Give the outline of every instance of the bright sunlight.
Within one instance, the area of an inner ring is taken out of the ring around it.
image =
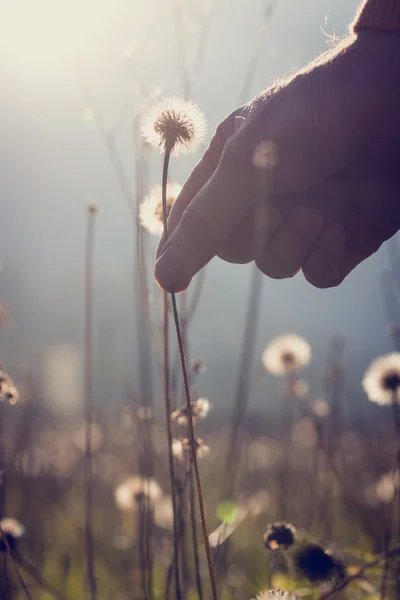
[[[45,67],[53,64],[71,54],[87,37],[111,10],[114,3],[110,0],[1,0],[0,5],[0,45],[1,51],[17,61],[26,64],[31,67]]]

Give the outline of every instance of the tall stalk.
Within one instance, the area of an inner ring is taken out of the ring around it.
[[[183,379],[187,411],[189,438],[189,442],[191,450],[191,456],[194,472],[196,484],[200,515],[200,519],[207,560],[213,600],[217,600],[217,592],[211,553],[206,524],[204,505],[199,471],[197,457],[196,441],[194,431],[189,379],[186,366],[183,337],[182,336],[178,311],[177,307],[176,296],[174,292],[170,292],[174,320],[181,362],[182,375]],[[166,240],[168,240],[167,216],[167,193],[168,171],[169,162],[172,148],[167,141],[165,149],[162,178],[162,194],[163,216],[164,235]],[[166,296],[166,292],[164,292],[164,299]],[[170,451],[172,455],[172,447]]]
[[[97,600],[97,587],[95,573],[94,546],[93,541],[93,504],[92,459],[92,433],[93,411],[93,287],[93,257],[95,221],[97,208],[91,205],[88,209],[88,215],[86,239],[85,268],[85,311],[84,334],[84,402],[85,436],[84,471],[84,528],[87,576],[91,600]]]
[[[179,546],[178,521],[176,497],[176,483],[174,469],[174,458],[172,448],[172,437],[171,414],[172,411],[170,393],[170,374],[169,365],[170,361],[169,352],[169,317],[168,296],[167,292],[163,291],[163,329],[164,363],[163,367],[164,377],[164,387],[166,410],[166,417],[168,444],[168,451],[171,491],[173,510],[173,527],[174,567],[176,596],[177,600],[182,598],[179,569]],[[166,232],[166,220],[167,216],[166,199],[169,161],[171,152],[171,148],[166,148],[165,151],[162,178],[162,198],[163,212],[164,232]]]

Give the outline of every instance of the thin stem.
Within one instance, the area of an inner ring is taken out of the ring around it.
[[[324,593],[319,596],[318,600],[326,600],[334,596],[345,588],[351,583],[356,580],[362,577],[367,570],[376,566],[381,562],[387,559],[400,553],[400,544],[387,552],[381,554],[375,559],[371,561],[366,563],[360,568],[358,572],[353,575],[347,577],[340,583],[335,587],[329,591]]]
[[[397,466],[394,483],[395,485],[395,503],[394,510],[396,518],[397,528],[397,543],[400,543],[400,492],[399,488],[400,466],[400,408],[397,395],[398,391],[397,389],[393,394],[392,402],[392,406],[396,438],[396,466]],[[396,591],[397,597],[400,597],[400,562],[398,559],[396,567]]]
[[[261,25],[258,37],[256,39],[248,68],[242,87],[239,98],[239,105],[246,103],[254,80],[261,55],[266,33],[268,28],[268,24],[272,16],[277,3],[276,1],[271,3],[265,8],[264,15]]]
[[[139,549],[140,571],[140,575],[141,587],[143,596],[143,600],[148,600],[147,579],[147,567],[145,545],[146,541],[145,532],[145,518],[146,516],[145,499],[144,495],[138,499],[137,504],[139,519]]]
[[[84,528],[87,570],[87,575],[91,600],[96,600],[97,592],[95,569],[93,535],[93,498],[92,475],[92,432],[93,410],[93,344],[92,340],[93,332],[93,262],[94,228],[96,211],[93,207],[89,207],[88,214],[86,245],[85,274],[85,314],[84,337],[84,382],[85,396],[84,400],[85,434],[84,477],[84,515],[85,521]]]
[[[191,524],[193,545],[194,557],[195,572],[197,592],[198,596],[198,600],[203,600],[202,585],[200,569],[199,555],[198,551],[197,530],[196,517],[195,494],[194,484],[193,477],[193,472],[190,468],[189,479],[189,491],[190,513]]]
[[[188,426],[192,460],[196,483],[200,515],[200,519],[207,560],[213,600],[217,600],[217,593],[214,573],[205,517],[205,513],[197,457],[193,420],[189,380],[186,365],[183,340],[180,325],[175,292],[170,293],[172,304],[173,314],[180,356],[182,373],[187,409]],[[165,239],[168,240],[167,216],[167,192],[168,170],[170,155],[173,147],[167,143],[165,149],[162,179],[163,222]],[[165,307],[167,308],[166,302]]]
[[[189,432],[189,441],[190,445],[197,490],[200,514],[200,520],[202,529],[210,579],[212,591],[212,596],[213,600],[217,600],[217,593],[211,554],[205,518],[205,514],[197,456],[196,442],[194,432],[193,419],[188,375],[185,360],[183,342],[181,334],[175,293],[171,292],[171,296],[173,312],[181,361],[182,372],[184,384],[187,409]]]
[[[32,563],[18,553],[14,553],[16,560],[19,564],[32,578],[36,580],[38,584],[50,594],[57,600],[65,600],[65,596],[44,579],[40,573]]]
[[[6,547],[7,554],[12,562],[15,572],[23,590],[25,595],[29,600],[33,600],[28,588],[20,572],[17,562],[15,561],[13,552],[11,548],[8,540],[4,532],[0,526],[0,536]],[[7,594],[8,592],[10,590],[7,590]]]
[[[249,399],[250,378],[251,368],[254,353],[258,320],[261,302],[262,280],[262,275],[261,271],[254,267],[252,273],[247,311],[238,378],[236,389],[232,419],[226,466],[227,482],[225,493],[225,497],[230,497],[233,493],[238,472],[237,465],[237,461],[240,451],[240,427],[245,418]]]
[[[166,418],[168,445],[169,471],[170,476],[171,492],[173,511],[173,536],[174,558],[174,567],[176,594],[177,600],[182,598],[181,592],[179,570],[179,557],[178,534],[178,519],[176,501],[176,489],[174,467],[174,459],[172,449],[171,405],[169,373],[169,335],[168,312],[168,296],[166,292],[163,292],[163,314],[164,324],[163,328],[164,346],[164,366],[163,370],[164,376],[164,388],[166,411]]]

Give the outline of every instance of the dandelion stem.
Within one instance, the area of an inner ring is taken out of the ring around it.
[[[175,590],[177,600],[182,598],[180,583],[179,566],[178,521],[176,498],[176,485],[174,469],[174,459],[172,449],[171,403],[170,392],[170,374],[169,365],[170,361],[169,354],[169,324],[168,295],[164,290],[163,295],[163,315],[164,323],[163,327],[164,359],[163,371],[164,375],[164,388],[166,408],[166,417],[168,444],[169,465],[171,486],[171,492],[173,511],[173,534],[174,558]],[[162,195],[163,215],[166,215],[166,197],[168,174],[168,169],[171,150],[169,146],[165,150],[162,179]],[[166,219],[164,216],[164,234],[166,231]]]
[[[89,207],[88,214],[86,241],[85,278],[85,314],[84,337],[84,386],[85,396],[84,400],[85,432],[84,480],[84,516],[85,522],[84,526],[87,574],[91,600],[97,600],[97,591],[94,562],[93,531],[93,518],[92,514],[93,506],[92,471],[92,431],[93,409],[93,353],[92,340],[93,318],[93,257],[94,235],[95,217],[96,211]]]
[[[180,585],[179,566],[178,528],[178,519],[176,501],[176,486],[174,470],[174,459],[172,449],[172,443],[171,410],[170,386],[169,375],[169,337],[168,314],[168,296],[166,292],[163,292],[163,314],[164,324],[163,328],[164,344],[164,388],[166,411],[166,420],[167,428],[168,448],[169,466],[173,512],[173,530],[174,562],[174,567],[176,594],[177,600],[182,598]]]
[[[19,564],[32,578],[36,580],[39,585],[57,600],[65,600],[65,596],[44,579],[40,573],[32,563],[18,553],[14,553],[15,560],[15,564]]]
[[[192,534],[194,557],[195,572],[197,592],[198,596],[198,600],[203,600],[202,585],[200,570],[197,536],[196,516],[195,495],[194,483],[193,476],[193,471],[190,467],[189,480],[189,488],[190,516],[191,522]]]
[[[16,574],[19,581],[24,592],[24,594],[28,600],[33,600],[29,590],[20,572],[19,567],[14,557],[14,555],[9,543],[7,537],[4,532],[0,526],[0,535],[6,547],[7,554],[11,560]],[[10,596],[6,596],[12,598],[11,592],[10,592]],[[7,589],[7,595],[10,590]],[[6,600],[6,598],[3,599]]]
[[[400,406],[398,401],[397,390],[393,393],[392,406],[396,437],[396,464],[397,466],[395,478],[395,492],[394,496],[396,500],[395,511],[397,527],[397,543],[400,543],[400,492],[399,488],[400,466]],[[397,559],[396,572],[396,597],[400,597],[400,561]]]
[[[186,365],[184,347],[179,318],[175,292],[170,293],[180,357],[187,409],[188,426],[192,460],[197,490],[201,524],[207,560],[213,600],[217,600],[217,593],[211,553],[206,525],[205,514],[199,470],[198,466],[194,430],[189,381]],[[162,195],[164,235],[166,240],[168,239],[167,216],[167,192],[168,170],[170,155],[173,147],[167,142],[165,148],[164,160],[162,178]],[[167,309],[166,300],[165,299],[164,304]],[[170,452],[172,453],[172,446]]]

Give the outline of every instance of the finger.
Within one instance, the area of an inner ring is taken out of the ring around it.
[[[324,219],[322,211],[316,206],[312,204],[300,206],[297,206],[288,213],[282,224],[275,233],[266,248],[262,256],[256,260],[257,267],[265,274],[275,279],[291,277],[298,271],[307,255],[322,229],[324,224]]]
[[[255,260],[257,251],[260,243],[257,237],[261,234],[264,246],[278,227],[282,219],[282,214],[275,204],[267,205],[263,200],[262,203],[258,202],[254,202],[248,205],[244,210],[229,236],[227,241],[218,256],[227,262],[239,264],[244,264]],[[263,225],[260,227],[260,211],[268,211]]]
[[[316,242],[311,249],[304,262],[302,268],[305,278],[313,285],[320,288],[326,288],[338,285],[344,279],[341,263],[345,251],[346,235],[343,227],[336,221],[328,224],[321,233]]]
[[[226,143],[218,166],[211,177],[200,190],[183,213],[178,224],[165,244],[155,266],[155,276],[160,286],[166,290],[179,292],[187,288],[192,277],[222,249],[238,219],[246,206],[260,197],[260,189],[257,185],[252,166],[248,163],[243,145],[237,143],[237,133]]]
[[[168,231],[170,235],[173,232],[181,219],[183,213],[200,190],[210,178],[218,166],[224,147],[228,139],[239,129],[245,114],[245,107],[241,107],[228,116],[217,128],[208,148],[200,161],[193,170],[190,176],[185,183],[169,214],[168,223]],[[165,244],[164,234],[160,241],[157,251],[157,257],[160,255]]]

